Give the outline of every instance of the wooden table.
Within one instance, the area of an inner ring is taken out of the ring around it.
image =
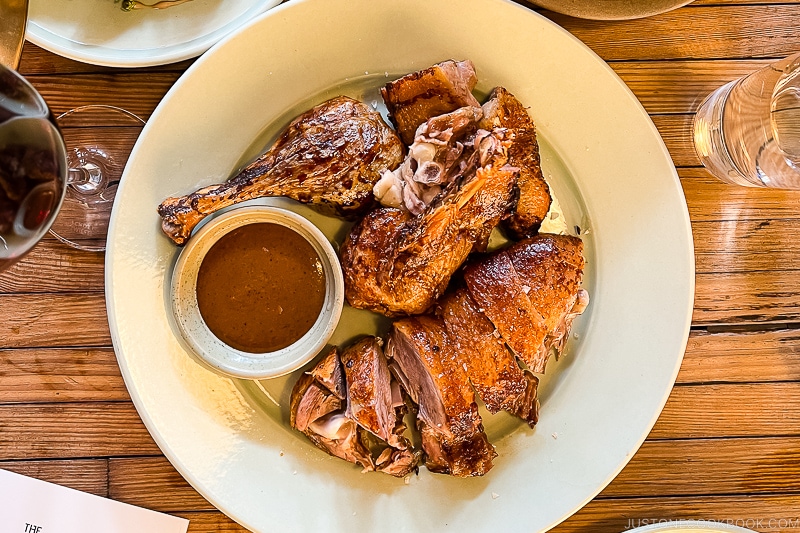
[[[677,384],[662,414],[645,443],[620,475],[592,502],[553,531],[613,533],[655,520],[701,519],[737,522],[759,531],[800,531],[800,246],[794,232],[800,230],[800,193],[748,189],[719,184],[699,165],[690,141],[691,114],[704,96],[719,85],[800,48],[800,0],[702,0],[667,14],[630,22],[591,22],[545,13],[592,47],[628,84],[652,116],[678,168],[691,215],[696,251],[697,283],[692,332]],[[103,293],[103,255],[73,250],[48,237],[20,264],[0,276],[0,467],[125,502],[189,518],[192,532],[243,531],[194,491],[167,462],[141,422],[126,392],[111,346]],[[115,104],[147,117],[190,62],[155,68],[128,70],[96,67],[67,60],[26,43],[20,69],[42,93],[56,114],[83,104]],[[122,156],[135,141],[136,131],[115,130],[112,135]],[[97,135],[89,128],[71,134]]]

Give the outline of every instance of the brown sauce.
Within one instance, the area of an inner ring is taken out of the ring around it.
[[[325,296],[325,278],[321,260],[309,242],[295,231],[274,223],[254,223],[236,229],[223,236],[209,249],[199,269],[196,289],[199,311],[210,330],[221,340],[232,347],[250,353],[263,353],[275,351],[290,345],[303,336],[315,323],[322,309]]]

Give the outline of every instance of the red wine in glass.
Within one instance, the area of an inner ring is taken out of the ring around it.
[[[52,113],[38,92],[19,74],[0,65],[0,271],[8,268],[24,256],[48,232],[63,201],[67,184],[67,170],[66,149]]]

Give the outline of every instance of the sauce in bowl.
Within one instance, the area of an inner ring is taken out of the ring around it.
[[[294,230],[275,223],[259,222],[238,227],[221,237],[208,251],[202,261],[197,275],[196,294],[200,314],[211,332],[222,341],[235,349],[250,353],[264,353],[277,351],[296,342],[313,326],[322,311],[326,292],[326,279],[321,259],[311,244]]]

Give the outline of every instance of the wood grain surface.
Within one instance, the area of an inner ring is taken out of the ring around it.
[[[610,22],[580,20],[545,11],[520,1],[567,29],[605,59],[638,98],[660,132],[678,170],[692,221],[696,262],[696,295],[691,334],[676,385],[647,440],[619,475],[591,502],[552,531],[559,533],[615,533],[653,522],[681,519],[719,520],[746,526],[758,532],[800,532],[800,243],[800,192],[753,189],[723,185],[700,166],[691,141],[692,115],[705,96],[717,87],[800,49],[800,0],[700,0],[683,8],[646,19]],[[129,398],[111,344],[103,291],[103,255],[75,250],[47,237],[21,262],[0,275],[0,468],[190,519],[190,532],[247,531],[214,508],[177,473],[153,442]],[[118,69],[75,63],[26,42],[20,69],[43,95],[57,115],[81,104],[118,105],[146,118],[192,61],[142,69]],[[67,139],[109,138],[113,156],[124,164],[141,128],[88,119],[64,129]]]

